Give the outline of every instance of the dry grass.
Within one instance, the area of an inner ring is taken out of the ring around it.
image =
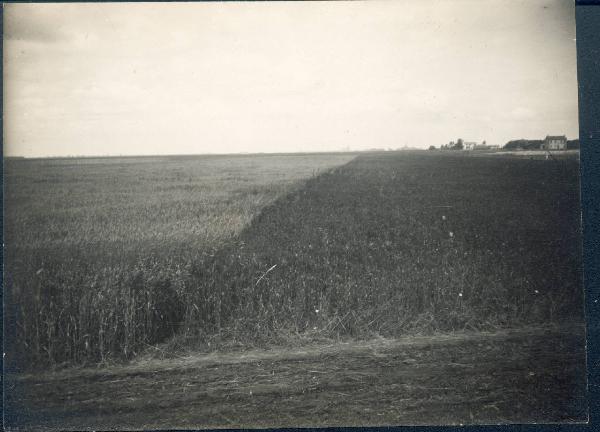
[[[99,369],[71,370],[53,374],[33,375],[21,378],[15,383],[21,394],[10,393],[8,425],[56,429],[187,429],[233,427],[287,427],[434,424],[463,424],[554,422],[580,422],[586,420],[584,335],[583,328],[555,329],[529,328],[510,332],[443,335],[329,345],[314,345],[294,350],[249,351],[242,354],[218,354],[165,361],[142,361],[131,365]]]

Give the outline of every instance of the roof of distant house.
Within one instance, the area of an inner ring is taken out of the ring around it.
[[[547,135],[546,140],[558,139],[562,139],[566,140],[567,139],[565,135],[561,135],[563,136],[548,136]]]

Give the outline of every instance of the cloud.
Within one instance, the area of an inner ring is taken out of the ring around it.
[[[438,145],[458,137],[501,143],[520,136],[544,136],[554,127],[573,137],[577,132],[577,98],[574,23],[567,6],[541,8],[542,2],[491,0],[481,5],[468,0],[435,1],[409,0],[402,2],[193,3],[11,4],[5,5],[5,145],[9,154],[188,153],[200,152],[329,150],[348,146],[354,148]],[[546,25],[537,25],[543,9]]]
[[[6,4],[4,11],[4,40],[10,40],[29,41],[33,42],[50,43],[59,41],[68,38],[68,34],[56,23],[61,23],[56,9],[50,9],[42,7],[44,5],[16,5]]]

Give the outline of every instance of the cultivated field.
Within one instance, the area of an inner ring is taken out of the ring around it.
[[[202,260],[239,233],[260,210],[278,197],[298,187],[303,180],[331,167],[345,163],[353,156],[332,155],[163,157],[83,159],[10,160],[5,163],[5,275],[9,313],[14,317],[12,329],[19,366],[35,367],[62,364],[77,364],[128,357],[173,333],[182,317],[181,290],[193,264]]]
[[[384,152],[353,156],[333,155],[202,157],[84,160],[11,161],[6,167],[6,268],[10,343],[9,362],[36,372],[14,384],[24,386],[24,404],[46,415],[46,422],[63,409],[97,426],[112,420],[134,428],[251,425],[367,424],[514,421],[579,421],[585,419],[582,291],[578,159],[543,160],[430,152]],[[284,354],[266,367],[260,357],[236,368],[221,360],[181,365],[182,358],[193,362],[200,353],[221,353],[241,359],[250,348],[270,348]],[[35,371],[48,366],[92,364],[134,358],[134,371],[109,368],[97,372],[68,370],[48,377]],[[365,353],[358,341],[409,339],[434,335],[424,347],[383,342]],[[182,408],[177,419],[158,415],[177,407],[150,397],[160,391],[145,380],[160,382],[170,401]],[[279,398],[288,419],[261,417],[261,411]],[[341,342],[350,344],[347,355],[322,356],[321,344],[330,344],[335,354]],[[141,416],[134,392],[146,394],[140,401],[160,417]],[[307,355],[306,368],[288,355],[300,345]],[[110,403],[112,382],[130,392]],[[344,418],[334,413],[349,400],[355,412]],[[464,334],[459,344],[446,344],[447,335]],[[417,420],[422,412],[432,412],[437,418]],[[360,394],[370,395],[364,411]],[[512,329],[514,338],[504,339],[505,329]],[[58,407],[56,391],[66,395]],[[465,378],[470,372],[481,378],[471,381]],[[332,358],[344,366],[332,369]],[[309,398],[314,409],[305,414]]]

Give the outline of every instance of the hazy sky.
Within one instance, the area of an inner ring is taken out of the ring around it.
[[[549,134],[578,136],[574,5],[569,1],[543,0],[409,0],[401,1],[282,3],[14,4],[4,5],[4,76],[5,154],[24,156],[315,151],[438,145],[460,138],[498,144],[517,138],[542,138]]]

